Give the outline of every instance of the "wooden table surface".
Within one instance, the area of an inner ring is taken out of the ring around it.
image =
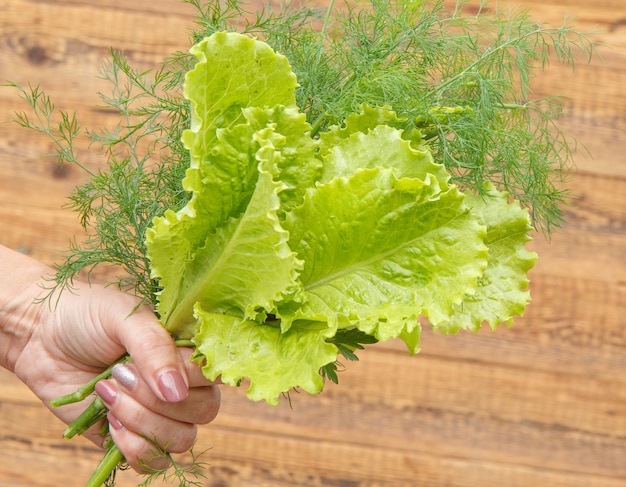
[[[554,65],[536,82],[536,94],[566,94],[568,112],[561,126],[590,151],[577,153],[577,171],[570,185],[579,197],[567,213],[568,225],[548,243],[539,236],[532,246],[541,256],[531,275],[532,305],[512,328],[443,337],[425,330],[422,354],[410,358],[399,343],[382,343],[361,354],[361,359],[341,375],[339,386],[328,387],[319,397],[295,394],[291,410],[287,402],[275,407],[248,402],[242,390],[224,389],[222,409],[216,422],[200,429],[198,449],[209,448],[206,486],[303,486],[626,487],[626,2],[622,0],[510,0],[528,7],[536,20],[559,25],[567,14],[581,30],[599,29],[595,39],[604,43],[603,61],[577,67],[575,74]],[[0,21],[0,79],[42,85],[60,109],[76,110],[85,126],[99,127],[113,122],[110,114],[98,109],[97,91],[108,88],[96,74],[110,47],[125,49],[135,66],[152,67],[173,50],[186,48],[192,8],[175,0],[1,0]],[[0,124],[0,242],[48,263],[56,262],[72,237],[81,233],[73,213],[61,208],[69,191],[85,177],[74,166],[59,170],[52,158],[49,141],[12,124]],[[23,385],[3,369],[0,373],[0,487],[82,486],[102,454],[84,440],[62,440],[62,426]],[[13,89],[0,87],[0,122],[11,120],[13,112],[24,108]],[[138,478],[131,472],[121,473],[118,486],[134,485]],[[95,153],[85,158],[94,168],[101,162]]]

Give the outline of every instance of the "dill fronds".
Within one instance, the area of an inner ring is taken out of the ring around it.
[[[148,472],[137,487],[147,487],[157,480],[161,480],[165,484],[174,483],[177,485],[187,487],[201,487],[205,484],[202,480],[206,478],[205,470],[208,464],[199,460],[207,451],[197,453],[193,446],[189,451],[190,458],[188,462],[183,463],[171,455],[167,450],[167,446],[163,447],[159,445],[155,439],[146,439],[153,447],[153,456],[142,463],[142,467]],[[149,466],[147,462],[164,457],[168,462],[168,466],[161,469],[156,469]]]
[[[450,9],[444,1],[412,1],[370,0],[339,5],[331,1],[327,11],[286,2],[276,12],[268,8],[256,13],[255,21],[241,21],[251,16],[238,1],[212,2],[200,8],[199,29],[194,35],[197,40],[218,30],[236,30],[258,36],[288,58],[299,81],[297,103],[317,132],[339,123],[363,105],[389,106],[404,119],[406,134],[414,134],[416,128],[428,142],[437,161],[447,167],[461,187],[481,193],[484,181],[491,181],[529,209],[534,225],[548,235],[564,223],[563,206],[572,195],[560,183],[567,182],[577,143],[560,130],[557,121],[563,114],[563,99],[554,96],[532,99],[532,81],[552,60],[572,68],[580,60],[589,62],[596,48],[589,34],[578,32],[567,18],[559,28],[537,23],[526,10],[494,7],[483,1],[476,13],[469,13],[469,0],[458,0]]]
[[[73,143],[81,131],[75,114],[58,113],[59,122],[54,119],[55,107],[39,87],[28,89],[15,84],[21,96],[31,107],[32,115],[18,113],[16,120],[20,125],[46,134],[54,141],[60,163],[75,164],[88,172],[90,180],[74,189],[66,206],[76,212],[86,235],[80,242],[73,241],[63,262],[56,265],[56,271],[47,297],[51,297],[56,291],[70,287],[74,278],[85,269],[88,274],[99,265],[106,264],[118,269],[119,276],[113,283],[148,300],[153,301],[157,286],[149,277],[149,267],[144,244],[145,232],[155,216],[161,214],[168,208],[176,209],[185,204],[188,197],[181,184],[189,160],[180,140],[188,119],[187,106],[180,94],[182,78],[178,70],[173,70],[166,64],[158,71],[141,73],[131,67],[121,53],[111,52],[110,60],[102,67],[102,76],[112,84],[111,95],[100,94],[105,107],[113,109],[120,114],[120,120],[116,127],[84,131],[93,144],[97,145],[107,161],[106,167],[95,173],[81,163]]]
[[[530,210],[534,225],[548,235],[563,223],[563,206],[570,194],[559,186],[568,176],[576,143],[559,129],[557,121],[563,113],[562,99],[554,97],[532,99],[532,79],[553,60],[571,67],[580,59],[588,62],[596,48],[587,35],[577,32],[567,20],[558,28],[537,24],[526,11],[511,9],[488,9],[485,4],[475,16],[463,12],[467,2],[459,1],[450,13],[441,2],[400,2],[388,0],[371,0],[365,7],[361,2],[334,17],[333,24],[326,26],[324,38],[316,40],[312,32],[295,36],[293,44],[281,46],[292,63],[301,85],[299,103],[319,131],[338,123],[364,103],[374,106],[388,105],[406,121],[405,130],[411,134],[417,127],[428,142],[437,161],[445,165],[463,188],[481,192],[485,181],[493,182]]]
[[[561,183],[567,181],[576,143],[559,129],[557,122],[563,113],[563,100],[557,97],[532,98],[532,81],[552,60],[571,67],[579,60],[590,61],[596,47],[587,34],[576,31],[567,19],[559,28],[536,23],[525,10],[494,8],[484,2],[478,11],[470,14],[467,1],[459,0],[450,8],[442,1],[409,1],[371,0],[339,5],[332,0],[327,10],[283,1],[279,7],[248,11],[243,3],[235,0],[218,1],[182,0],[194,6],[198,14],[189,45],[219,30],[237,31],[258,37],[288,58],[299,81],[297,103],[313,128],[313,135],[339,123],[363,105],[389,106],[399,115],[407,138],[420,138],[428,144],[437,162],[444,164],[462,189],[482,193],[484,181],[490,181],[530,210],[534,226],[548,235],[564,222],[563,206],[571,196]],[[107,159],[104,168],[95,173],[80,161],[73,142],[82,130],[74,114],[59,112],[40,88],[16,86],[31,109],[31,114],[17,113],[15,122],[48,135],[54,142],[60,162],[78,165],[89,174],[90,180],[74,190],[67,206],[76,211],[87,235],[83,241],[73,242],[64,262],[57,266],[51,294],[70,285],[77,274],[106,263],[122,270],[114,283],[152,302],[159,287],[150,277],[143,236],[154,217],[170,208],[175,210],[185,205],[189,196],[181,185],[189,158],[180,137],[188,125],[188,106],[182,95],[182,81],[194,62],[189,52],[176,52],[156,70],[141,72],[131,67],[123,53],[113,51],[101,74],[111,85],[110,94],[99,94],[106,108],[115,110],[121,119],[115,127],[84,131]]]

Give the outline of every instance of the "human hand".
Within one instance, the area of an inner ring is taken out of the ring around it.
[[[147,307],[137,309],[138,299],[123,292],[101,286],[76,283],[75,290],[63,292],[56,303],[33,304],[33,297],[42,292],[39,283],[34,282],[24,286],[6,309],[22,323],[19,353],[12,348],[9,368],[47,405],[51,399],[73,392],[127,352],[133,360],[127,365],[115,367],[113,379],[99,382],[95,389],[109,409],[110,434],[129,464],[138,471],[144,471],[146,467],[160,469],[167,466],[167,459],[155,457],[153,441],[170,453],[187,451],[196,439],[196,425],[210,422],[218,413],[220,398],[219,387],[204,378],[199,367],[189,360],[190,350],[176,347],[168,333],[157,323],[154,313]],[[85,408],[84,402],[52,409],[53,413],[69,425]],[[104,438],[98,434],[99,424],[83,435],[101,446]],[[42,266],[30,261],[30,269],[44,270]]]

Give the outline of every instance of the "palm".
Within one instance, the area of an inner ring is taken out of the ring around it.
[[[123,319],[131,313],[136,304],[136,300],[129,296],[121,296],[120,292],[97,286],[93,287],[81,286],[77,291],[64,293],[53,314],[46,304],[32,306],[42,306],[37,311],[38,320],[32,336],[25,347],[15,367],[15,371],[38,397],[48,406],[51,399],[73,392],[91,380],[104,369],[124,354],[125,350],[121,344],[112,338],[112,332]],[[72,422],[86,407],[86,403],[78,403],[52,409],[53,413],[66,423]],[[127,309],[122,309],[125,300],[129,303]],[[37,364],[36,368],[31,367],[33,363]]]

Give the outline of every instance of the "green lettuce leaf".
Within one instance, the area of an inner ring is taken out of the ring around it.
[[[257,153],[257,159],[264,161],[264,166],[273,176],[277,180],[282,182],[284,187],[279,193],[282,213],[302,203],[305,192],[319,180],[322,169],[322,161],[317,157],[318,141],[310,136],[311,128],[306,121],[306,116],[295,107],[287,107],[279,105],[271,108],[250,108],[245,110],[245,117],[251,129],[255,131],[254,138],[258,144],[263,145],[265,149]]]
[[[266,45],[241,35],[218,33],[196,45],[192,50],[199,60],[194,69],[187,73],[184,92],[191,102],[192,126],[184,135],[184,141],[190,152],[191,164],[183,184],[193,194],[188,205],[176,213],[169,211],[154,221],[145,238],[153,279],[159,279],[162,289],[158,296],[157,310],[165,327],[177,338],[191,338],[195,331],[194,305],[199,302],[208,310],[253,318],[257,309],[271,308],[273,300],[281,298],[295,287],[299,263],[287,243],[288,236],[279,225],[280,193],[286,186],[274,180],[270,173],[260,168],[262,157],[277,151],[270,136],[258,141],[245,115],[245,108],[294,102],[295,79],[285,58],[276,54]],[[267,85],[281,88],[268,90]]]
[[[409,141],[402,138],[402,131],[386,125],[379,125],[363,132],[355,131],[350,133],[345,132],[346,137],[342,139],[335,138],[335,145],[327,149],[324,159],[324,167],[320,182],[327,182],[336,177],[348,177],[360,169],[380,167],[392,168],[398,178],[415,178],[423,180],[428,176],[435,179],[441,191],[447,190],[450,175],[442,165],[435,163],[429,150],[424,146],[415,149]]]
[[[511,324],[514,317],[523,315],[524,309],[530,301],[529,281],[526,274],[534,265],[537,259],[537,254],[527,250],[525,246],[531,239],[528,233],[532,230],[528,211],[521,208],[518,201],[509,202],[507,193],[500,192],[490,183],[485,183],[484,197],[468,193],[465,198],[472,209],[487,227],[485,242],[489,250],[488,266],[478,282],[478,287],[474,293],[466,296],[460,304],[455,306],[455,313],[448,322],[437,324],[435,328],[445,333],[455,333],[461,329],[477,331],[484,322],[494,328],[501,323]]]
[[[285,331],[292,321],[299,319],[326,321],[332,326],[355,327],[382,340],[412,332],[417,326],[417,317],[421,314],[438,323],[449,319],[453,311],[453,305],[474,288],[487,263],[487,250],[483,243],[484,227],[463,203],[463,196],[455,186],[442,193],[436,177],[426,174],[423,180],[416,178],[397,178],[393,169],[379,167],[371,169],[360,169],[350,178],[338,177],[308,193],[304,203],[287,216],[283,226],[289,231],[291,245],[304,265],[300,277],[306,297],[302,304],[287,303],[278,310]]]
[[[352,135],[359,132],[365,134],[374,129],[381,126],[385,126],[397,129],[401,132],[403,138],[410,142],[414,148],[430,152],[426,144],[422,139],[421,132],[415,128],[414,124],[406,122],[407,120],[399,118],[390,106],[372,107],[366,104],[361,104],[359,113],[354,113],[347,116],[342,125],[337,125],[330,127],[327,131],[320,134],[320,153],[323,157],[330,150],[340,143],[344,139],[348,138]],[[408,127],[408,131],[403,130]]]
[[[198,306],[196,310],[198,321],[198,330],[194,340],[197,346],[195,357],[202,365],[204,375],[212,381],[219,377],[223,383],[236,386],[245,378],[251,380],[246,395],[254,401],[264,400],[271,404],[276,404],[280,395],[295,387],[298,387],[313,395],[321,391],[324,384],[319,371],[321,367],[336,360],[338,351],[335,346],[324,340],[335,333],[325,323],[313,322],[300,322],[285,333],[279,327],[234,317],[208,313]]]
[[[443,331],[476,327],[478,322],[508,321],[513,314],[521,314],[527,301],[525,274],[535,257],[523,249],[529,229],[527,215],[490,187],[485,201],[459,191],[443,166],[435,164],[426,144],[403,133],[403,122],[388,108],[364,107],[341,125],[313,137],[311,128],[294,102],[295,78],[286,61],[261,42],[235,33],[218,33],[192,48],[199,62],[186,76],[184,92],[190,102],[192,122],[183,139],[192,159],[182,186],[192,194],[188,206],[155,219],[145,238],[153,276],[161,285],[157,306],[161,322],[177,338],[191,339],[196,347],[194,356],[206,376],[235,386],[248,379],[248,397],[273,404],[293,387],[317,394],[323,387],[322,371],[332,369],[340,350],[334,342],[337,333],[358,333],[366,344],[399,337],[413,354],[418,351],[421,330],[417,319],[423,315]],[[491,303],[505,293],[500,304]]]
[[[280,202],[276,192],[282,185],[273,181],[268,172],[260,172],[254,194],[245,212],[239,218],[232,218],[214,232],[206,234],[205,245],[188,255],[189,244],[185,239],[187,229],[194,223],[201,227],[204,221],[200,218],[178,220],[176,216],[170,213],[165,218],[155,222],[147,239],[154,276],[161,278],[163,289],[159,296],[158,310],[165,327],[178,338],[191,338],[195,332],[194,306],[200,302],[208,311],[255,319],[258,309],[272,309],[274,301],[297,288],[297,272],[301,264],[288,245],[288,233],[281,228],[277,214]],[[180,262],[180,267],[173,266],[172,261]],[[202,196],[212,197],[210,191]]]
[[[185,75],[184,94],[191,104],[191,128],[184,137],[188,148],[198,153],[207,153],[212,144],[218,129],[235,125],[243,120],[242,109],[248,107],[272,107],[278,105],[295,106],[295,91],[297,81],[286,58],[274,52],[269,45],[246,36],[233,33],[218,32],[193,46],[190,51],[197,59],[196,66]]]

